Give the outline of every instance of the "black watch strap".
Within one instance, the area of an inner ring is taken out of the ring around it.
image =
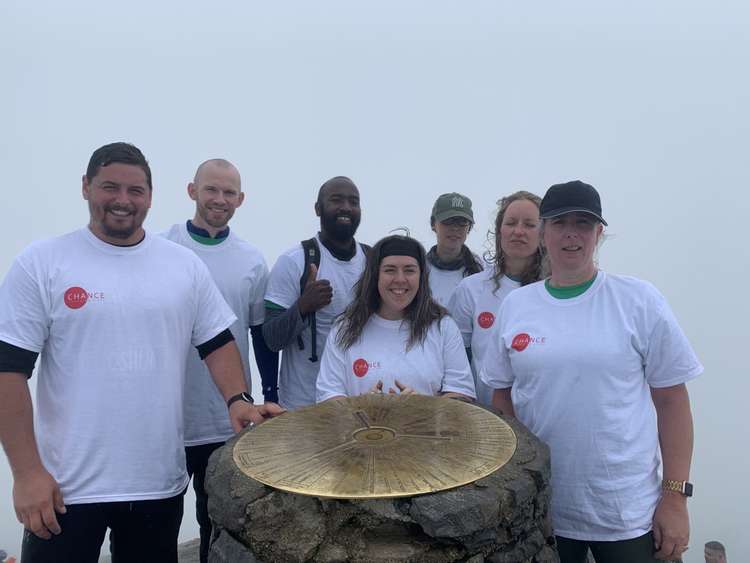
[[[232,404],[237,401],[243,401],[253,405],[254,402],[251,396],[246,392],[242,392],[235,395],[228,399],[227,404],[227,408],[231,407]]]

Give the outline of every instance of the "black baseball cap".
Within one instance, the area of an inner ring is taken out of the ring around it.
[[[543,220],[574,212],[580,212],[592,215],[606,226],[607,222],[603,219],[600,196],[594,187],[579,180],[552,185],[547,191],[541,203],[540,210],[540,216]]]

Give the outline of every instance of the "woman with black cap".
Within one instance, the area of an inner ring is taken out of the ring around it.
[[[515,290],[506,298],[498,318],[495,337],[481,367],[481,378],[494,389],[493,405],[513,415],[550,446],[552,465],[552,522],[562,563],[584,563],[589,548],[598,563],[636,563],[679,558],[687,547],[689,535],[687,497],[693,493],[689,478],[693,434],[690,404],[685,382],[699,375],[703,369],[663,296],[651,284],[631,277],[609,274],[597,268],[594,257],[606,223],[602,216],[599,194],[589,185],[578,181],[551,186],[541,203],[542,239],[550,264],[550,278]]]
[[[430,286],[433,298],[440,304],[446,307],[453,292],[463,278],[484,270],[480,260],[465,244],[467,236],[474,224],[471,199],[461,194],[453,192],[440,195],[434,203],[429,223],[436,236],[436,243],[427,254],[430,271]]]
[[[394,235],[383,239],[373,246],[364,271],[355,288],[355,299],[338,320],[327,341],[317,380],[317,402],[337,397],[358,395],[369,392],[410,393],[452,396],[469,399],[475,399],[474,383],[459,330],[445,310],[432,299],[426,270],[426,253],[420,243],[409,237]]]

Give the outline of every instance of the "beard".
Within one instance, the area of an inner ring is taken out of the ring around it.
[[[339,241],[345,241],[354,237],[360,222],[360,217],[353,215],[338,213],[328,213],[324,211],[321,215],[321,228],[333,239]],[[337,216],[346,216],[351,219],[351,223],[347,224],[337,222]]]
[[[135,225],[128,227],[123,228],[119,228],[113,227],[104,223],[102,226],[102,231],[105,236],[112,238],[125,240],[131,237],[139,229]]]
[[[211,216],[211,211],[205,207],[198,205],[197,207],[197,211],[200,217],[209,225],[214,228],[221,229],[226,227],[234,212],[231,209],[228,213],[217,218]]]
[[[125,240],[129,238],[133,235],[140,229],[145,218],[145,213],[142,214],[137,211],[115,206],[108,206],[103,209],[104,216],[100,222],[101,231],[104,235],[111,238]],[[129,211],[131,213],[129,221],[125,221],[124,224],[117,224],[117,222],[108,220],[111,216],[110,211],[114,209],[121,209]]]

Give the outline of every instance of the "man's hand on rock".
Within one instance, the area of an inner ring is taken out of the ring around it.
[[[287,411],[275,403],[268,402],[257,406],[244,401],[236,401],[230,406],[229,413],[232,426],[235,432],[239,432],[249,424],[257,425],[262,423],[269,418],[277,416]]]

